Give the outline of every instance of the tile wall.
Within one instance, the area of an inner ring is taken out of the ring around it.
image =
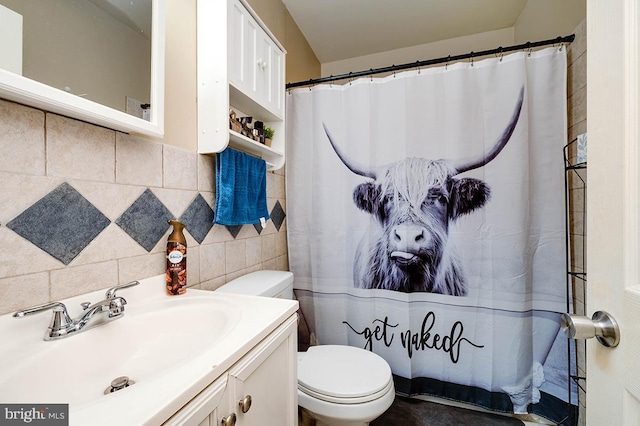
[[[232,227],[212,225],[215,188],[214,158],[135,136],[122,133],[0,99],[0,196],[0,241],[4,248],[0,257],[0,314],[164,273],[166,240],[170,230],[167,219],[177,218],[185,223],[188,246],[188,287],[212,290],[245,273],[263,269],[288,270],[286,234],[284,170],[267,173],[267,202],[271,217],[265,229],[251,225]]]
[[[576,274],[572,279],[572,289],[574,297],[574,307],[576,314],[585,315],[585,293],[587,265],[586,252],[586,196],[587,168],[568,171],[568,180],[569,210],[570,256],[570,270]],[[586,93],[587,87],[586,64],[587,56],[586,33],[586,19],[575,30],[576,40],[568,47],[568,120],[569,130],[568,134],[569,142],[587,131]],[[577,353],[577,375],[582,378],[586,377],[586,366],[585,341],[575,341]],[[585,426],[586,379],[579,379],[579,396],[578,400],[579,410],[578,425]],[[569,164],[577,164],[577,143],[572,143],[569,148]]]

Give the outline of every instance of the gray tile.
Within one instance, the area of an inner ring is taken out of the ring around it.
[[[233,237],[235,239],[240,232],[242,228],[243,225],[229,225],[225,226],[229,232]]]
[[[149,252],[152,250],[162,237],[169,227],[168,220],[173,219],[173,215],[158,199],[148,188],[116,221],[116,224],[121,227],[124,231]]]
[[[180,220],[185,226],[187,230],[199,244],[201,244],[213,225],[214,214],[211,208],[202,196],[199,193],[194,200],[182,215]]]
[[[275,205],[271,212],[270,217],[271,220],[274,224],[277,230],[279,231],[286,216],[286,215],[279,201],[276,201]]]
[[[77,191],[67,183],[63,183],[12,220],[6,226],[65,264],[69,264],[96,236],[110,224],[110,220]]]
[[[260,235],[263,230],[263,228],[261,224],[259,223],[255,223],[257,224],[253,224],[253,226],[256,230],[258,233],[258,235],[259,233]]]

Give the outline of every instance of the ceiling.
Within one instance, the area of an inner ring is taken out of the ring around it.
[[[526,0],[327,0],[282,0],[307,40],[320,62],[325,63],[406,47],[494,30],[513,27],[528,1]]]
[[[125,24],[148,39],[150,39],[151,35],[152,9],[152,0],[89,0],[94,4]]]

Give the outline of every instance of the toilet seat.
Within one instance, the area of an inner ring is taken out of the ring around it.
[[[316,392],[298,384],[298,390],[311,397],[324,401],[337,404],[361,404],[375,400],[387,394],[393,387],[393,381],[390,379],[386,386],[381,390],[372,394],[354,398],[336,397]]]
[[[336,345],[311,346],[305,354],[299,354],[298,371],[298,390],[310,396],[326,402],[342,404],[361,404],[375,400],[387,394],[393,387],[392,373],[388,364],[379,356],[371,352],[355,347]]]

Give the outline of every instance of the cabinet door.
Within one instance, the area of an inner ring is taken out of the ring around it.
[[[258,37],[262,32],[256,21],[251,17],[249,13],[239,1],[235,0],[231,4],[229,11],[229,48],[228,53],[229,65],[229,80],[238,88],[242,90],[247,94],[255,96],[257,86],[256,73],[258,67],[257,60]]]
[[[266,34],[263,43],[263,53],[266,63],[262,70],[264,74],[264,101],[273,112],[279,115],[283,115],[284,77],[284,53]]]
[[[230,414],[227,389],[227,383],[228,375],[225,373],[224,375],[205,388],[204,390],[189,402],[164,423],[163,426],[216,426],[220,425],[222,418]]]
[[[237,410],[237,426],[297,426],[297,420],[297,319],[295,315],[268,337],[229,371],[230,389],[230,405]]]

